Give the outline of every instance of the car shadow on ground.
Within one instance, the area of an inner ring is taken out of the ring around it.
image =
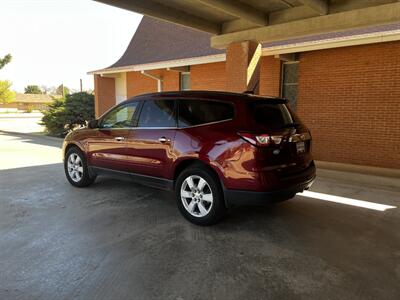
[[[100,295],[98,299],[110,299],[119,293],[129,294],[139,299],[150,299],[155,288],[158,298],[178,299],[180,295],[191,295],[194,288],[203,287],[198,297],[203,299],[226,294],[227,288],[230,295],[239,295],[235,299],[243,298],[243,290],[251,299],[265,295],[297,298],[299,294],[323,296],[328,290],[346,296],[359,296],[364,299],[376,297],[384,292],[388,299],[396,295],[399,276],[393,263],[400,248],[399,217],[398,208],[382,212],[298,196],[291,200],[267,206],[234,208],[222,222],[213,226],[201,227],[191,224],[181,217],[172,194],[139,185],[129,181],[120,181],[107,177],[99,177],[93,185],[87,188],[74,188],[66,181],[62,164],[53,164],[4,170],[0,170],[0,260],[5,264],[0,278],[9,292],[0,291],[4,298],[15,298],[35,292],[43,298],[57,298],[55,292],[69,300],[77,292],[82,299],[92,297],[94,291]],[[218,281],[224,288],[205,289],[207,279]],[[376,191],[378,199],[384,202],[383,194]],[[184,282],[177,291],[174,282]],[[23,282],[29,282],[28,288],[22,286]],[[149,288],[148,282],[158,282]],[[373,285],[379,281],[379,288]],[[104,283],[113,282],[112,286]],[[59,290],[51,289],[58,286]]]
[[[61,148],[64,139],[60,138],[47,136],[42,133],[38,132],[26,133],[11,132],[5,131],[0,130],[0,135],[4,135],[9,137],[15,140],[16,139],[21,142],[28,143],[45,146],[49,146],[54,147]]]

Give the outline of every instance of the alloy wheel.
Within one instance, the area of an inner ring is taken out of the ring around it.
[[[72,153],[68,158],[67,167],[69,176],[74,182],[78,182],[82,179],[83,175],[83,164],[81,159],[76,153]]]
[[[182,202],[185,208],[192,216],[197,217],[203,217],[207,215],[210,211],[212,207],[213,203],[213,194],[211,189],[209,185],[205,179],[197,175],[191,175],[184,180],[181,186],[180,194]]]

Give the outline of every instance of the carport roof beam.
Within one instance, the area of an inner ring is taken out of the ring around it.
[[[318,13],[320,15],[326,15],[328,12],[328,1],[324,0],[300,0],[300,2],[307,6],[308,6]]]
[[[211,37],[211,46],[220,49],[225,48],[230,44],[234,42],[240,42],[246,40],[253,40],[261,43],[279,41],[288,39],[308,36],[312,35],[346,30],[393,23],[400,22],[400,2],[387,4],[349,11],[321,16],[285,23],[267,26],[236,32],[215,36]]]
[[[175,8],[159,3],[153,1],[133,0],[95,0],[99,2],[135,12],[153,17],[170,22],[180,24],[184,26],[214,34],[220,34],[220,25],[211,21],[202,18],[188,13],[182,10]]]
[[[263,26],[267,25],[267,15],[261,11],[255,8],[244,3],[240,2],[236,0],[198,0],[207,5],[222,11],[236,17],[246,20],[250,22],[258,25]]]

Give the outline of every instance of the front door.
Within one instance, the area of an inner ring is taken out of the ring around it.
[[[97,167],[122,171],[127,171],[130,169],[126,166],[129,162],[126,145],[134,125],[133,118],[139,103],[137,102],[132,102],[117,106],[104,116],[99,122],[99,127],[96,132],[88,141],[88,145],[89,153],[88,157],[90,165]]]
[[[145,100],[143,104],[137,125],[132,131],[127,143],[127,150],[130,162],[129,166],[130,172],[150,176],[167,178],[171,167],[175,157],[173,150],[173,145],[176,131],[175,100]]]

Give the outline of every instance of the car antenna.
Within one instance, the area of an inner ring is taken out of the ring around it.
[[[242,93],[247,94],[255,95],[253,94],[255,94],[255,90],[258,88],[259,84],[259,82],[257,82],[251,90],[247,90]]]

